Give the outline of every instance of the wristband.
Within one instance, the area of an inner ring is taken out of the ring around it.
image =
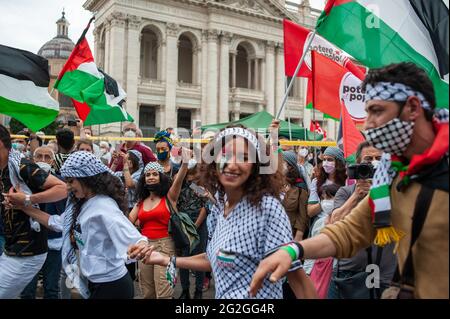
[[[298,251],[298,259],[303,259],[304,255],[304,249],[302,245],[298,242],[293,242],[293,244],[297,247]]]
[[[293,262],[294,261],[297,259],[297,254],[294,248],[289,245],[285,246],[284,246],[280,248],[280,250],[284,250],[284,251],[288,252],[288,253],[290,256]]]

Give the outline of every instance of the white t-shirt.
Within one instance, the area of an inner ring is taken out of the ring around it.
[[[80,255],[80,266],[82,274],[90,281],[96,283],[110,282],[122,278],[127,272],[125,265],[127,258],[127,252],[129,245],[134,244],[142,240],[147,241],[138,231],[119,208],[116,202],[110,197],[103,195],[96,195],[84,203],[76,222],[75,231],[75,237]],[[62,231],[64,215],[52,215],[49,220],[49,226],[56,231]]]

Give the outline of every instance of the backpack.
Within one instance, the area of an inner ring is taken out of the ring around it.
[[[172,206],[169,200],[166,197],[166,202],[170,212],[169,226],[168,230],[172,237],[173,238],[176,249],[182,249],[180,250],[189,249],[189,254],[194,250],[200,241],[200,237],[197,231],[195,224],[187,213],[181,212],[177,212]]]

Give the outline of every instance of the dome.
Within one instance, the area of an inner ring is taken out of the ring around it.
[[[43,45],[38,51],[38,55],[40,55],[47,59],[67,59],[72,51],[75,45],[69,38],[65,38],[57,36]]]
[[[57,26],[57,36],[52,39],[46,43],[39,49],[38,54],[48,59],[67,59],[72,51],[75,45],[72,41],[68,36],[68,28],[69,24],[65,16],[64,10],[62,13],[62,17],[56,22]]]

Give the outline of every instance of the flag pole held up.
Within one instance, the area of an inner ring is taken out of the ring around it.
[[[301,58],[298,63],[292,78],[294,79],[297,75],[309,49],[316,34],[316,30],[314,30],[303,53]],[[287,88],[282,101],[281,106],[277,114],[276,119],[280,119],[279,118],[283,109],[286,104],[289,93],[292,88],[293,84],[294,81],[290,81],[290,82]]]

